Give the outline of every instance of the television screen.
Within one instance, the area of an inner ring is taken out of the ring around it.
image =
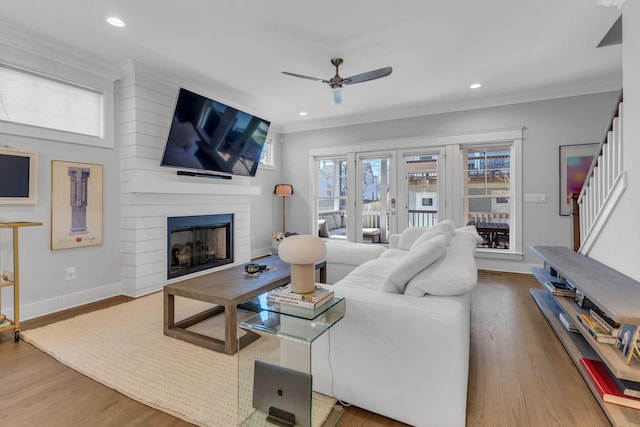
[[[161,163],[162,166],[221,172],[235,175],[254,176],[262,153],[270,122],[184,89],[180,89],[170,130]]]
[[[0,150],[0,204],[22,204],[36,203],[37,199],[37,153],[18,150],[2,147]]]

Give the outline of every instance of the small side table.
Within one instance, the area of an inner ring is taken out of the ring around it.
[[[261,338],[238,352],[238,406],[239,424],[245,426],[263,425],[273,426],[266,421],[267,414],[253,408],[252,402],[253,396],[254,366],[256,360],[262,360],[266,362],[302,372],[310,375],[312,371],[311,346],[315,340],[339,322],[344,316],[346,308],[345,298],[338,296],[314,310],[285,304],[274,303],[267,300],[270,290],[240,305],[239,308],[258,312],[240,324],[240,328],[257,334]],[[297,420],[297,424],[313,426],[320,426],[324,417],[318,417],[320,412],[331,413],[333,405],[327,406],[331,399],[313,392],[312,410],[308,420]]]

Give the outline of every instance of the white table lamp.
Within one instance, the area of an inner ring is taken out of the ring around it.
[[[322,260],[326,257],[326,246],[323,240],[317,237],[309,235],[294,235],[286,238],[280,243],[278,250],[279,257],[285,262],[291,264],[291,284],[292,292],[300,294],[305,294],[314,292],[315,288],[315,262]]]

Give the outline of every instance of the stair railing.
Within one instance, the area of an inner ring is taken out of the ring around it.
[[[574,197],[572,217],[573,215],[573,222],[572,226],[574,250],[587,255],[618,200],[626,188],[626,174],[624,170],[622,153],[623,107],[622,93],[618,101],[617,107],[612,116],[599,148],[598,153],[594,158],[580,194]]]

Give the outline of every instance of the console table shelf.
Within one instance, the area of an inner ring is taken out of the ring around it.
[[[536,246],[531,249],[545,260],[546,264],[552,267],[557,271],[571,284],[579,288],[584,295],[614,320],[619,323],[640,324],[640,309],[638,305],[640,298],[640,284],[637,282],[594,260],[572,251],[565,247]]]
[[[635,360],[627,367],[619,350],[613,345],[598,343],[576,319],[578,314],[589,312],[576,305],[572,298],[553,296],[546,288],[530,289],[531,295],[570,356],[613,426],[640,426],[640,411],[622,406],[603,402],[580,362],[581,358],[601,360],[616,377],[634,381],[640,381],[640,362]],[[640,324],[640,307],[637,302],[640,301],[640,283],[629,278],[596,261],[562,247],[536,246],[531,249],[544,260],[545,268],[532,268],[532,272],[540,283],[551,280],[559,280],[548,271],[552,267],[557,274],[566,280],[614,320],[621,323]],[[579,333],[569,332],[559,320],[559,313],[566,313],[579,329]]]

